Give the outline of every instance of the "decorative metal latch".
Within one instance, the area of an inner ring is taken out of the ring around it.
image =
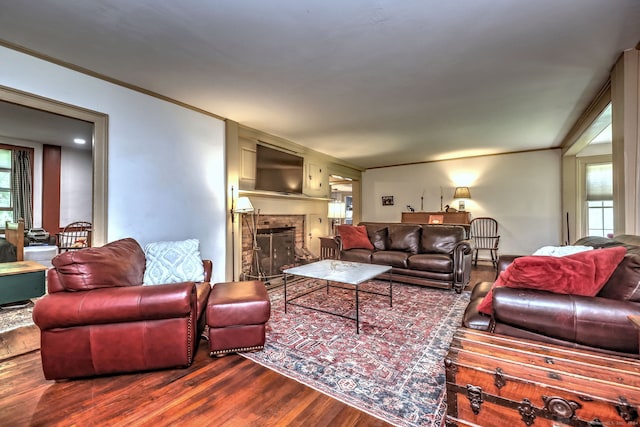
[[[528,398],[523,399],[518,407],[518,410],[521,416],[522,420],[527,426],[531,426],[534,422],[536,417],[535,412],[535,408]]]
[[[628,401],[622,396],[619,397],[620,404],[616,405],[616,409],[621,418],[626,422],[632,422],[638,420],[638,413],[636,409],[628,403]]]
[[[467,390],[467,397],[469,400],[471,409],[475,415],[479,414],[483,402],[482,391],[482,387],[474,386],[469,384],[466,386]]]
[[[494,385],[499,389],[500,389],[506,385],[506,381],[504,377],[504,373],[502,369],[498,367],[495,371],[494,376]]]

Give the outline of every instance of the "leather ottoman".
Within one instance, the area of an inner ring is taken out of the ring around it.
[[[205,337],[208,339],[210,356],[223,355],[227,353],[259,350],[263,349],[265,341],[265,326],[270,317],[270,301],[265,285],[262,281],[219,282],[213,286],[208,301],[206,312],[206,319],[208,330]]]

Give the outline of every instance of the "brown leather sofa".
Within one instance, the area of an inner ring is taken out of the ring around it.
[[[599,237],[589,237],[578,240],[574,245],[585,245],[597,248],[617,246],[625,246],[627,251],[624,257],[600,292],[594,297],[559,294],[537,290],[500,287],[493,290],[493,316],[488,316],[477,311],[478,306],[491,287],[493,282],[481,282],[474,287],[462,321],[464,327],[505,335],[571,347],[592,350],[638,358],[639,350],[639,333],[627,316],[640,314],[640,236],[622,235],[611,239]],[[503,271],[517,256],[500,256],[499,272]]]
[[[336,236],[341,260],[392,266],[392,279],[397,282],[449,289],[454,289],[459,294],[468,283],[470,278],[472,245],[466,238],[466,230],[460,226],[371,222],[360,222],[366,228],[369,239],[375,249],[343,249],[340,236]]]
[[[211,289],[210,282],[212,263],[207,260],[203,261],[205,274],[204,282],[188,282],[146,286],[142,285],[145,268],[145,254],[135,239],[127,238],[99,247],[66,252],[54,258],[54,267],[47,272],[48,294],[36,302],[33,312],[34,323],[41,329],[41,357],[45,379],[59,379],[189,366],[192,362],[204,323],[204,314]]]

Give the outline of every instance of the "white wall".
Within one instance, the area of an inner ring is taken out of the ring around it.
[[[92,222],[92,182],[93,178],[92,161],[92,153],[88,150],[73,149],[62,147],[61,152],[60,203],[60,227],[62,228],[68,224],[77,221]]]
[[[408,204],[420,212],[421,202],[420,197],[424,194],[424,211],[438,211],[440,207],[440,196],[442,188],[443,203],[458,208],[458,201],[452,198],[456,186],[469,186],[472,198],[465,201],[465,209],[474,217],[491,216],[499,221],[500,253],[528,254],[545,245],[558,245],[562,243],[561,180],[561,155],[559,149],[524,153],[488,156],[367,170],[362,179],[363,221],[382,221],[399,222],[403,211],[407,211]],[[381,196],[394,196],[394,206],[382,206]],[[481,251],[480,256],[486,258],[488,253]]]
[[[200,238],[202,256],[214,261],[214,281],[224,281],[225,247],[225,199],[224,122],[220,120],[178,106],[56,65],[0,46],[0,84],[5,86],[103,113],[109,114],[108,189],[108,241],[132,236],[143,245],[152,241]]]

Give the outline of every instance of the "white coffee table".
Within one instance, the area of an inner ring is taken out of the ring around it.
[[[362,292],[389,297],[389,306],[392,307],[392,290],[393,282],[389,273],[389,293],[384,293],[360,289],[360,284],[376,277],[391,270],[391,266],[326,259],[321,261],[295,267],[284,270],[284,288],[285,314],[287,310],[287,305],[293,305],[353,320],[356,322],[356,331],[359,335],[359,293]],[[298,299],[313,292],[326,289],[328,294],[330,286],[355,291],[355,318],[334,312],[293,302]],[[325,285],[307,290],[289,299],[288,295],[287,275],[291,275],[327,281]],[[338,283],[343,286],[331,285],[332,281]]]

